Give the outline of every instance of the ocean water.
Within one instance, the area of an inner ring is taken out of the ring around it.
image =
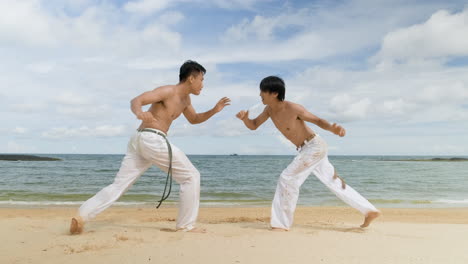
[[[425,207],[468,207],[468,162],[397,161],[411,159],[428,159],[433,157],[405,156],[329,156],[330,161],[347,183],[378,207],[407,207],[414,208]],[[16,206],[78,205],[112,182],[124,155],[96,155],[49,154],[41,156],[56,157],[63,161],[0,161],[0,207]],[[189,158],[201,173],[201,206],[270,206],[280,173],[292,160],[294,156],[259,156],[189,155]],[[118,200],[117,205],[140,206],[155,206],[163,191],[166,174],[153,166]],[[315,176],[311,175],[302,186],[298,204],[302,206],[346,206],[327,189]],[[178,199],[178,186],[174,181],[171,196],[162,206],[176,206]]]

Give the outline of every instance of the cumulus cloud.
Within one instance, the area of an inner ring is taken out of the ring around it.
[[[77,128],[59,127],[53,128],[49,130],[42,133],[41,135],[43,138],[56,139],[66,138],[89,137],[113,137],[125,135],[127,134],[128,130],[125,126],[121,125],[103,125],[101,126],[97,126],[93,128],[87,127],[89,126],[84,126]]]
[[[244,135],[248,134],[249,130],[244,127],[240,120],[234,120],[234,118],[229,118],[231,119],[219,120],[214,122],[210,121],[211,122],[201,124],[193,125],[181,120],[178,120],[177,124],[172,126],[169,135],[176,137],[188,137],[196,135],[201,135],[219,137],[232,137]]]
[[[224,43],[237,42],[235,43],[256,40],[263,41],[268,41],[276,38],[275,33],[282,30],[296,26],[305,26],[307,23],[307,14],[306,10],[302,10],[294,14],[283,14],[273,17],[256,16],[251,20],[245,19],[238,24],[231,26],[224,34],[221,39]]]
[[[7,142],[6,147],[5,147],[1,149],[5,149],[1,152],[10,153],[34,153],[38,150],[37,149],[35,146],[22,144],[12,140],[11,140]]]
[[[143,15],[148,15],[162,11],[178,4],[190,4],[203,5],[214,6],[225,9],[245,9],[250,10],[259,2],[267,2],[272,0],[139,0],[127,2],[123,7],[125,11],[133,13],[137,13]]]
[[[173,3],[176,1],[166,0],[141,0],[139,1],[132,1],[125,4],[124,9],[129,12],[134,12],[144,14],[150,14],[164,9],[168,7],[171,3],[172,2]]]
[[[9,105],[9,109],[11,109],[11,111],[21,113],[32,113],[40,111],[42,111],[45,109],[47,109],[47,105],[41,102],[33,102],[29,103],[14,103]]]
[[[194,107],[201,112],[209,110],[221,96],[231,96],[234,104],[205,124],[193,126],[184,121],[174,122],[170,134],[174,136],[192,136],[225,137],[229,140],[256,135],[279,136],[270,121],[256,131],[250,131],[233,117],[237,111],[258,104],[258,75],[284,73],[288,88],[287,99],[303,104],[315,114],[333,121],[347,122],[358,127],[364,121],[383,126],[396,122],[422,127],[424,122],[447,122],[455,126],[468,118],[466,103],[468,96],[468,68],[463,64],[452,67],[446,62],[466,55],[466,11],[448,11],[463,8],[460,4],[439,2],[397,4],[393,2],[351,0],[333,4],[315,3],[287,4],[266,10],[255,10],[256,6],[266,2],[262,0],[154,1],[138,0],[117,4],[111,1],[7,0],[0,3],[0,41],[4,63],[0,67],[0,86],[9,88],[1,92],[2,109],[8,110],[6,131],[10,133],[18,127],[16,132],[43,131],[42,138],[72,138],[76,139],[107,136],[119,136],[125,133],[118,125],[97,127],[104,119],[107,124],[138,124],[130,112],[128,102],[133,96],[161,85],[177,82],[177,69],[186,58],[193,58],[208,67],[209,73],[202,96],[193,98]],[[229,17],[207,34],[197,31],[197,15],[214,10]],[[31,113],[41,121],[23,130],[18,124],[25,124]],[[275,151],[264,147],[252,150],[260,153]],[[249,12],[234,12],[230,9],[243,9]]]
[[[67,92],[63,92],[59,95],[57,96],[52,100],[57,103],[65,105],[71,105],[76,106],[83,105],[87,105],[91,104],[92,100],[89,98],[76,93],[69,91],[65,91]]]
[[[17,127],[14,128],[13,133],[18,134],[24,134],[28,131],[27,130],[26,128],[17,126]]]
[[[370,109],[371,104],[371,100],[368,98],[355,98],[347,94],[340,94],[333,97],[330,101],[330,108],[333,112],[335,114],[335,118],[342,119],[339,121],[351,121],[358,120],[366,118]]]
[[[232,9],[243,9],[252,10],[256,4],[263,2],[270,2],[273,0],[210,0],[206,1],[201,1],[203,2],[207,2],[213,5],[217,6],[221,8]]]
[[[57,39],[51,30],[54,24],[58,24],[58,21],[47,15],[46,11],[42,8],[40,1],[23,1],[8,0],[0,2],[0,8],[1,12],[0,19],[0,42],[16,42],[29,43],[32,45],[52,45],[57,43]]]
[[[158,21],[162,24],[169,25],[177,24],[181,22],[185,17],[181,12],[171,11],[173,12],[167,12],[161,15]]]
[[[181,40],[181,35],[166,26],[178,23],[183,19],[183,15],[177,12],[163,14],[156,24],[152,23],[146,24],[133,19],[127,22],[123,11],[114,6],[104,4],[88,5],[76,15],[67,14],[64,10],[53,12],[44,8],[42,2],[38,0],[8,1],[0,2],[0,8],[3,12],[0,18],[0,42],[48,48],[66,47],[75,51],[78,55],[84,53],[109,57],[117,52],[122,57],[144,53],[157,54],[160,49],[171,50],[177,50]],[[29,68],[44,71],[44,65],[33,65]],[[47,49],[46,52],[53,52],[53,49]]]
[[[26,65],[26,68],[31,71],[35,73],[46,74],[52,71],[56,65],[55,64],[54,62],[39,62],[37,63],[33,63]]]
[[[51,103],[57,114],[63,115],[67,117],[72,117],[75,119],[90,119],[90,118],[99,120],[106,119],[111,116],[113,111],[115,112],[110,105],[101,102],[91,97],[82,95],[78,93],[71,91],[65,91],[50,100]]]
[[[390,32],[384,37],[381,50],[374,59],[384,61],[404,61],[414,59],[420,59],[443,58],[453,56],[468,56],[468,8],[463,11],[456,13],[451,13],[446,10],[441,10],[433,14],[428,20],[423,23],[400,29]]]

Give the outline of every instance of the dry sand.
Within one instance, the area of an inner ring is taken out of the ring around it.
[[[297,208],[294,228],[288,232],[273,232],[268,230],[269,208],[201,208],[199,216],[199,226],[208,229],[206,234],[174,232],[177,208],[164,208],[160,209],[112,207],[87,224],[84,234],[72,236],[68,234],[70,220],[77,208],[62,208],[51,207],[42,209],[0,208],[0,263],[78,263],[82,264],[107,263],[199,263],[207,264],[230,263],[339,263],[348,264],[387,263],[392,264],[413,263],[468,264],[468,208],[444,209],[382,209],[384,216],[376,220],[368,229],[358,228],[364,218],[351,208],[308,207]]]

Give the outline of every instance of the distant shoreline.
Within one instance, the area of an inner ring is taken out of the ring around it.
[[[432,159],[464,159],[468,160],[468,154],[462,155],[421,155],[413,154],[415,155],[403,154],[400,155],[396,154],[330,154],[329,157],[359,157],[392,158],[419,157],[413,160],[422,160],[426,161]],[[125,153],[0,153],[0,157],[3,156],[39,156],[37,157],[55,156],[86,155],[94,156],[99,155],[125,156]],[[297,153],[275,154],[241,154],[237,153],[219,154],[206,154],[186,153],[187,156],[237,156],[241,157],[250,156],[295,156]],[[395,161],[397,159],[388,159],[391,161]],[[400,159],[405,161],[408,159]]]
[[[462,158],[454,157],[452,158],[440,158],[422,159],[408,159],[390,160],[380,160],[383,161],[405,161],[424,162],[467,162],[468,160],[468,158]]]
[[[56,158],[47,157],[31,155],[13,154],[15,155],[7,154],[0,154],[0,160],[11,161],[59,161],[62,159]]]

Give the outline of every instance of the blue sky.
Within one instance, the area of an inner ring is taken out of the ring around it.
[[[287,83],[286,99],[302,104],[313,113],[332,122],[338,122],[347,129],[347,137],[341,138],[310,125],[329,142],[331,155],[468,155],[468,6],[462,1],[360,1],[176,0],[95,1],[87,0],[7,0],[0,3],[0,108],[2,125],[0,129],[0,153],[125,153],[127,141],[139,123],[129,109],[129,101],[140,93],[162,85],[177,83],[179,66],[187,59],[196,60],[207,68],[205,88],[200,96],[191,98],[194,108],[200,112],[208,110],[223,96],[231,97],[232,105],[203,124],[191,126],[182,116],[174,122],[169,134],[171,141],[188,154],[295,154],[294,147],[279,134],[270,121],[256,131],[249,131],[234,115],[240,110],[251,109],[251,117],[261,112],[258,85],[261,79],[269,75],[280,75]]]

